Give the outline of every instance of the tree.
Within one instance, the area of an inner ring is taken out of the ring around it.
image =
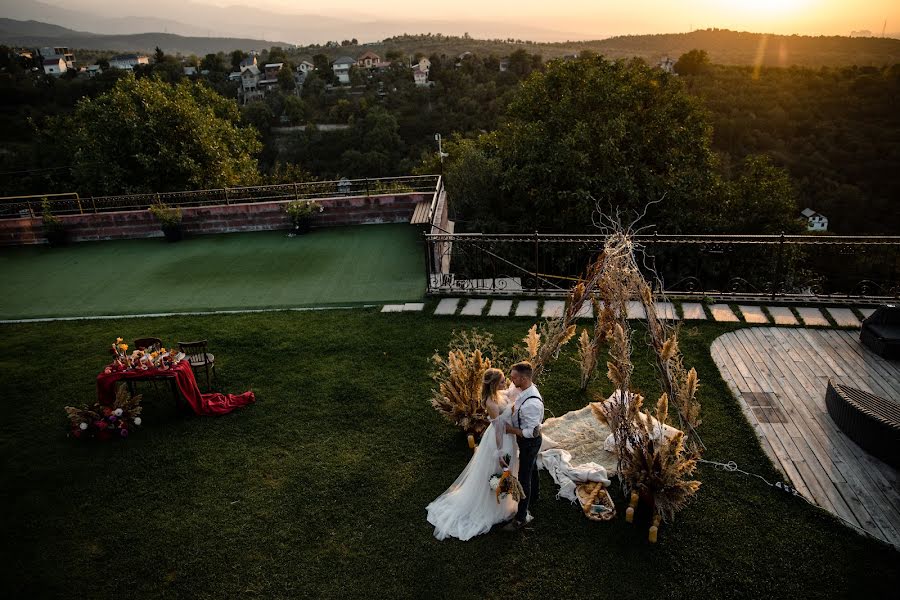
[[[450,160],[445,164],[446,184],[470,230],[582,232],[593,231],[592,219],[596,199],[604,208],[621,209],[634,216],[649,202],[665,197],[665,202],[652,206],[644,223],[656,223],[666,234],[709,229],[710,200],[717,189],[714,156],[710,149],[711,130],[697,102],[685,94],[679,82],[637,60],[609,62],[599,57],[566,62],[553,60],[544,72],[534,72],[518,89],[506,112],[507,122],[496,131],[449,145]]]
[[[693,49],[681,56],[676,62],[673,67],[676,73],[680,75],[696,75],[704,72],[709,69],[710,63],[709,56],[705,50]]]
[[[165,58],[165,54],[162,49],[158,46],[156,46],[154,56],[154,62],[158,63],[162,62]]]
[[[201,61],[200,66],[201,70],[206,70],[213,72],[224,73],[226,69],[224,61],[224,57],[223,53],[209,53]]]
[[[797,216],[798,212],[796,192],[786,171],[773,165],[771,159],[762,155],[753,155],[746,158],[740,167],[738,176],[729,183],[727,189],[727,208],[722,216],[720,230],[724,233],[744,233],[765,234],[798,233],[802,232],[801,223]]]
[[[253,101],[241,108],[241,117],[243,122],[251,126],[264,135],[270,131],[275,116],[273,110],[266,102],[258,101]]]
[[[254,129],[240,127],[238,107],[203,84],[184,82],[174,85],[152,78],[137,79],[129,73],[117,81],[112,89],[94,98],[85,98],[79,101],[73,113],[52,118],[42,133],[46,147],[57,146],[73,166],[74,182],[80,192],[93,195],[145,192],[168,191],[241,185],[255,181],[258,175],[255,156],[262,148]]]
[[[296,82],[294,78],[294,71],[292,65],[289,63],[285,63],[277,74],[277,79],[279,87],[286,92],[292,92],[296,87]]]
[[[240,70],[240,65],[243,60],[247,57],[247,54],[241,50],[234,50],[231,54],[231,63],[233,71],[236,72]]]
[[[288,117],[293,125],[298,125],[303,123],[306,117],[307,111],[306,104],[299,98],[293,95],[287,95],[283,101],[283,114]]]

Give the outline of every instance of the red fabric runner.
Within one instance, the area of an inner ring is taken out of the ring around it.
[[[174,377],[181,394],[190,405],[197,415],[219,415],[228,413],[237,408],[255,402],[255,395],[251,390],[238,395],[217,393],[202,394],[196,382],[191,366],[187,360],[182,360],[172,368],[165,370],[156,368],[145,370],[113,371],[109,373],[101,372],[97,377],[97,390],[99,403],[106,406],[114,403],[116,396],[116,383],[121,380],[132,379],[140,379],[150,377]]]

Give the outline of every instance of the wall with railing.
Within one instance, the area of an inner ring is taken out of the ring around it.
[[[295,200],[316,200],[325,208],[324,212],[313,214],[313,227],[379,223],[408,223],[417,203],[424,202],[435,203],[439,186],[439,176],[351,180],[167,193],[130,195],[111,197],[83,198],[76,195],[56,195],[0,200],[0,245],[36,244],[45,242],[41,214],[43,197],[50,202],[52,212],[61,219],[71,241],[85,241],[162,236],[160,227],[147,209],[151,204],[159,202],[182,208],[184,231],[189,234],[200,234],[289,228],[290,222],[283,209],[286,203]]]
[[[708,297],[736,300],[822,301],[839,303],[860,302],[879,302],[900,299],[900,236],[886,237],[808,235],[753,236],[708,235],[636,235],[636,251],[647,276],[656,281],[656,290],[674,297]],[[516,295],[563,296],[603,248],[604,236],[539,234],[503,235],[431,233],[425,236],[429,295]]]

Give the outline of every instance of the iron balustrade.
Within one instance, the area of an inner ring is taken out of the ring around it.
[[[66,215],[141,210],[160,203],[182,208],[208,206],[298,200],[320,200],[346,197],[410,193],[433,193],[436,199],[440,179],[438,175],[354,179],[222,188],[213,189],[87,197],[81,197],[76,193],[35,195],[0,198],[0,218],[40,217],[44,198],[49,202],[51,211],[56,215]]]
[[[833,302],[838,303],[891,301],[900,299],[900,236],[760,235],[651,235],[634,235],[635,249],[645,274],[655,283],[655,291],[674,297],[730,299]],[[433,295],[512,295],[563,296],[602,249],[605,235],[543,234],[460,234],[434,233],[425,235],[426,262],[428,275],[427,292]]]

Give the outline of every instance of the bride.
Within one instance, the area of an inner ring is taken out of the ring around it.
[[[497,501],[495,493],[489,486],[490,477],[504,468],[504,456],[510,456],[509,470],[516,475],[518,470],[518,450],[514,435],[505,433],[505,423],[509,420],[515,398],[520,392],[511,384],[505,389],[507,381],[501,370],[492,368],[485,372],[482,389],[482,401],[489,414],[491,423],[483,433],[481,441],[469,463],[451,486],[440,496],[427,506],[427,520],[435,527],[434,534],[438,540],[454,537],[464,541],[488,531],[495,525],[512,519],[517,509],[517,503],[509,497]]]

